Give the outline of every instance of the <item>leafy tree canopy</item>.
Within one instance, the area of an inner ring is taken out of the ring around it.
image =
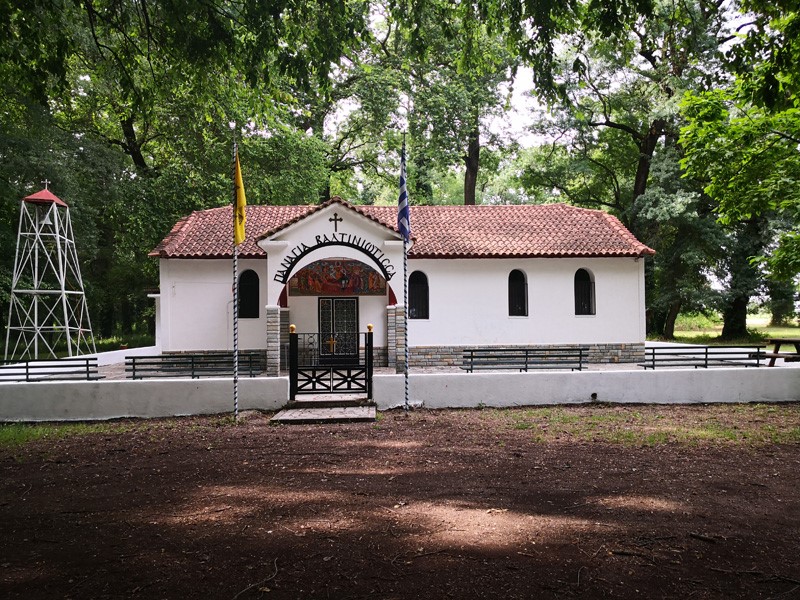
[[[786,221],[780,228],[777,243],[767,247],[772,250],[770,263],[773,270],[786,278],[800,273],[800,233],[797,226],[800,220],[800,109],[788,108],[777,112],[755,106],[737,104],[731,90],[718,90],[687,96],[682,107],[689,121],[682,131],[681,141],[686,152],[683,163],[687,174],[706,182],[705,191],[718,202],[723,217],[728,224],[763,215],[781,215]]]

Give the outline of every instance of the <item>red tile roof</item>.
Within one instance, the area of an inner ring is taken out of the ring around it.
[[[653,250],[641,243],[614,217],[602,211],[579,208],[563,204],[540,205],[466,206],[411,206],[411,218],[413,245],[409,253],[410,258],[491,258],[514,257],[631,257],[654,254]],[[232,219],[231,206],[192,213],[179,221],[150,255],[165,258],[224,258],[232,256]],[[396,206],[355,206],[336,198],[317,206],[247,206],[246,239],[238,251],[241,257],[257,257],[265,254],[256,244],[258,239],[271,236],[292,224],[332,203],[340,203],[396,232]]]
[[[178,221],[170,232],[149,255],[163,258],[232,258],[233,230],[233,219],[232,206],[228,206],[194,212]],[[313,206],[272,206],[246,205],[245,239],[239,249],[239,257],[259,257],[265,254],[256,243],[262,233],[285,225],[310,212],[317,207]]]
[[[59,206],[67,207],[67,204],[47,189],[44,189],[23,198],[23,201],[34,203],[43,204],[54,203]]]

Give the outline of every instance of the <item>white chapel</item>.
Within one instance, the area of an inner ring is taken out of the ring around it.
[[[411,206],[412,238],[407,257],[409,366],[443,366],[459,364],[464,348],[491,346],[514,347],[587,346],[591,362],[629,362],[643,359],[645,335],[644,262],[654,251],[637,240],[615,217],[601,211],[560,204],[489,206]],[[266,351],[268,374],[279,374],[291,323],[299,333],[362,331],[373,325],[375,365],[401,368],[404,355],[403,240],[397,228],[397,207],[353,205],[337,197],[317,206],[246,206],[246,239],[239,248],[239,306],[232,306],[232,206],[194,212],[179,221],[150,255],[159,260],[160,288],[156,297],[156,342],[162,352],[201,352],[233,349],[233,310],[239,310],[239,348]]]

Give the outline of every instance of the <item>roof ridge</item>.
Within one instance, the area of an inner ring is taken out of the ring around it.
[[[334,204],[338,204],[357,213],[375,223],[391,230],[399,233],[396,224],[392,226],[361,209],[367,206],[375,206],[373,205],[355,205],[343,199],[339,196],[333,196],[324,202],[317,205],[282,205],[285,206],[296,206],[309,209],[295,217],[266,231],[259,235],[257,239],[261,240],[274,235],[286,229],[292,225]]]
[[[477,205],[412,205],[412,228],[416,242],[409,253],[416,258],[579,257],[619,256],[636,257],[654,253],[628,230],[619,219],[604,210],[584,208],[561,202],[547,204]],[[256,242],[273,235],[310,216],[331,206],[346,208],[389,231],[397,232],[396,207],[392,205],[358,205],[336,196],[315,205],[248,205],[247,240],[239,255],[257,257],[265,255]],[[230,219],[231,204],[203,210],[197,210],[177,221],[171,230],[149,255],[165,258],[221,258],[231,256]]]

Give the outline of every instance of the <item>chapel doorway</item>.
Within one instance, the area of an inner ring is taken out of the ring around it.
[[[321,365],[335,364],[340,365],[355,364],[359,363],[359,330],[358,297],[320,297],[318,301],[319,345],[319,361]]]

